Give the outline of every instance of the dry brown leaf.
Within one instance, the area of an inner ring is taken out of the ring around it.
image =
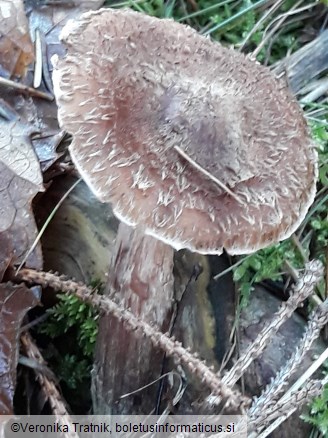
[[[0,0],[0,26],[1,30],[0,49],[0,72],[2,76],[7,77],[17,76],[24,77],[27,67],[34,60],[34,49],[29,35],[28,22],[25,14],[23,2],[22,0]]]
[[[20,262],[32,244],[37,234],[37,231],[33,214],[31,210],[31,202],[36,193],[43,190],[42,181],[42,176],[38,160],[33,149],[30,138],[32,129],[29,125],[17,120],[6,121],[0,118],[0,234],[5,233],[7,241],[9,241],[13,249],[11,256],[14,263]],[[27,265],[42,268],[42,261],[41,252],[38,247],[31,255],[28,261]],[[1,252],[1,257],[5,256]]]
[[[40,190],[43,190],[42,181],[43,181],[39,163],[31,143],[30,137],[34,129],[29,124],[25,124],[18,120],[7,121],[3,119],[0,119],[0,162],[2,163],[16,175],[30,182]]]
[[[13,115],[13,118],[19,118],[26,121],[24,124],[24,132],[29,138],[32,133],[31,137],[33,148],[39,160],[42,171],[46,170],[58,159],[58,155],[56,151],[59,143],[64,135],[63,131],[59,129],[57,120],[56,109],[56,105],[52,102],[21,95],[14,90],[3,93],[3,99],[0,99],[0,110],[7,115]],[[0,132],[0,140],[2,135]],[[11,129],[9,127],[4,129]],[[30,137],[28,141],[30,144]]]
[[[9,283],[5,284],[0,284],[0,415],[9,415],[13,413],[13,398],[15,389],[16,377],[16,370],[18,358],[18,353],[20,333],[20,328],[24,317],[28,310],[38,304],[40,296],[37,288],[30,289],[23,285],[15,286]]]

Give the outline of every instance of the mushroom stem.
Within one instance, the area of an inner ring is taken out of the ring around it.
[[[109,315],[102,315],[100,323],[95,356],[95,366],[93,382],[93,392],[95,413],[102,414],[108,413],[115,414],[143,414],[154,409],[158,385],[153,385],[142,391],[120,400],[121,395],[132,392],[154,380],[160,376],[163,357],[163,352],[154,348],[149,340],[127,331],[122,322]],[[173,249],[168,245],[152,237],[146,235],[139,229],[133,229],[122,223],[119,227],[115,248],[112,260],[106,293],[132,311],[135,315],[149,323],[153,323],[164,332],[168,330],[173,308]]]

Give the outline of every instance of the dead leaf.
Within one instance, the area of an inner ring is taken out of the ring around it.
[[[24,120],[23,127],[24,136],[28,138],[28,142],[32,145],[37,157],[39,158],[41,168],[43,172],[50,167],[60,156],[56,151],[59,144],[65,133],[59,129],[56,112],[56,107],[55,103],[33,98],[19,94],[15,90],[7,91],[2,94],[3,99],[0,98],[0,112],[4,114],[7,118]]]
[[[27,312],[39,302],[40,296],[38,288],[28,288],[24,285],[15,286],[9,283],[5,284],[0,284],[0,415],[9,415],[13,413],[13,399],[16,381],[16,370],[18,359],[18,355],[20,332],[20,328],[24,317]]]
[[[43,181],[39,163],[31,143],[31,135],[34,129],[29,124],[23,123],[17,119],[9,121],[0,118],[0,161],[17,176],[34,184],[39,191],[43,190]]]
[[[10,239],[4,233],[0,233],[0,282],[2,281],[3,277],[4,274],[9,265],[11,260],[12,248],[10,243]]]
[[[3,77],[9,78],[13,76],[25,76],[27,66],[34,60],[34,49],[29,35],[28,22],[25,14],[23,2],[22,0],[0,0],[0,27],[1,31],[0,46],[0,72]]]
[[[51,132],[35,136],[32,137],[32,143],[39,160],[42,171],[43,173],[50,168],[60,157],[64,153],[57,153],[57,148],[64,138],[66,134],[64,131],[54,131],[56,132]]]
[[[16,119],[8,122],[0,117],[0,233],[5,233],[7,241],[9,241],[13,250],[11,257],[14,263],[19,263],[29,249],[37,235],[37,230],[31,208],[31,201],[38,192],[43,190],[42,177],[38,160],[32,146],[30,138],[32,130],[31,126]],[[38,268],[42,268],[42,258],[40,248],[37,248],[31,255],[27,262],[28,266]]]

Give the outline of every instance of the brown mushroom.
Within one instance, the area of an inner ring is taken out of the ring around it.
[[[290,236],[300,224],[314,198],[317,169],[316,153],[310,138],[302,112],[282,81],[277,80],[267,68],[250,61],[243,55],[209,40],[190,28],[170,20],[161,20],[128,10],[103,10],[83,14],[79,21],[67,24],[61,36],[67,47],[67,57],[55,61],[54,81],[61,125],[74,136],[70,148],[72,159],[91,188],[102,201],[111,202],[115,213],[122,221],[133,226],[141,225],[145,232],[171,245],[176,249],[185,248],[203,253],[220,254],[224,248],[231,254],[249,253]]]
[[[137,228],[135,234],[122,226],[118,234],[116,255],[113,259],[109,291],[118,290],[122,300],[138,315],[166,330],[170,313],[173,287],[171,246],[176,249],[186,248],[200,253],[219,254],[225,249],[231,254],[249,253],[288,236],[298,227],[314,197],[317,171],[317,157],[301,111],[284,84],[273,76],[268,69],[250,61],[244,56],[209,40],[188,27],[169,20],[161,20],[127,10],[104,9],[84,14],[77,22],[68,22],[61,36],[68,49],[64,59],[54,59],[54,85],[61,126],[74,137],[70,147],[71,157],[82,176],[99,199],[112,204],[114,212],[124,223]],[[106,347],[96,373],[108,388],[97,393],[112,407],[117,396],[151,381],[157,363],[149,350],[145,355],[145,341],[122,334],[121,323],[103,318],[101,335]],[[147,235],[154,236],[163,242],[157,242]]]

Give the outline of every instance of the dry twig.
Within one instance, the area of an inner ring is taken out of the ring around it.
[[[0,86],[4,86],[8,88],[12,88],[17,90],[20,92],[25,93],[32,96],[42,98],[49,101],[53,101],[54,100],[54,96],[23,84],[1,77],[0,78]]]
[[[67,424],[66,421],[70,421],[68,412],[64,401],[54,382],[44,373],[40,371],[42,368],[41,366],[40,369],[35,371],[41,388],[50,404],[53,413],[58,419],[61,424]],[[46,364],[37,346],[36,346],[28,332],[24,332],[21,336],[21,341],[23,346],[26,351],[27,356],[43,366]],[[73,428],[69,427],[70,432],[65,434],[66,437],[71,438],[78,438],[78,435],[76,433],[72,432]]]

